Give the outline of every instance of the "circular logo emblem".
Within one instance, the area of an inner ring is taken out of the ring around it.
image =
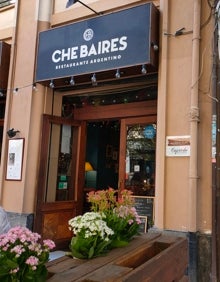
[[[149,139],[153,139],[156,133],[156,131],[153,125],[150,125],[146,126],[144,130],[144,134],[145,138]]]
[[[83,35],[84,40],[88,41],[92,39],[94,35],[94,33],[92,29],[86,29]]]

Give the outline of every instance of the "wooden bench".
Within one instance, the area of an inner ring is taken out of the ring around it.
[[[155,282],[188,281],[188,279],[185,275],[188,264],[188,244],[186,238],[169,236],[162,235],[158,233],[147,233],[136,237],[130,242],[128,246],[111,250],[107,255],[88,260],[81,260],[65,256],[50,262],[48,262],[47,267],[49,274],[47,282],[67,282],[71,281],[84,282],[143,282],[141,281]]]

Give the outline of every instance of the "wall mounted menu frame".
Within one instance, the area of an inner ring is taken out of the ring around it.
[[[15,139],[9,139],[8,142],[8,148],[7,161],[6,180],[11,180],[20,181],[22,178],[22,168],[23,160],[24,142],[24,138],[17,138]]]
[[[148,218],[147,219],[147,223],[148,227],[152,227],[154,223],[154,197],[148,196],[132,196],[134,199],[134,205],[139,216]]]

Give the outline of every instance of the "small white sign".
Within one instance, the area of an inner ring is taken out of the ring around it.
[[[140,172],[140,166],[138,165],[134,165],[134,172]]]
[[[190,156],[190,136],[186,135],[188,136],[167,136],[166,139],[166,156],[173,157],[181,157]]]
[[[24,145],[24,138],[17,138],[15,139],[9,139],[8,142],[8,156],[7,165],[6,180],[21,180],[22,172],[23,155]]]

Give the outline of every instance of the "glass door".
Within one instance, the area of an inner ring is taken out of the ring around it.
[[[54,116],[44,115],[43,118],[42,135],[40,159],[39,175],[38,179],[37,200],[35,224],[34,228],[36,232],[42,234],[42,238],[48,238],[53,239],[58,247],[63,247],[67,246],[72,235],[68,228],[68,220],[73,217],[82,213],[83,205],[84,168],[85,162],[85,132],[86,128],[84,122],[75,121]]]
[[[156,141],[156,117],[141,117],[139,118],[125,119],[121,121],[121,130],[120,153],[119,168],[120,166],[119,177],[119,185],[120,189],[128,189],[132,191],[134,195],[149,196],[155,196],[155,163]]]

